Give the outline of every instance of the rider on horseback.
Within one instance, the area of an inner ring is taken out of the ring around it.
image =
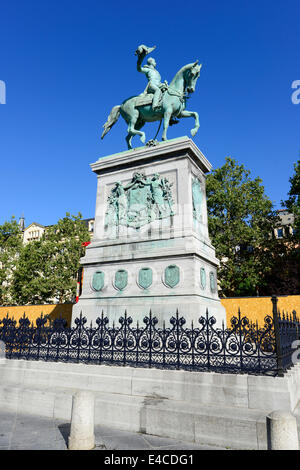
[[[199,117],[197,112],[186,110],[186,104],[187,94],[195,92],[196,83],[200,74],[201,65],[198,65],[198,61],[186,65],[180,68],[169,85],[165,82],[161,84],[161,78],[159,73],[156,69],[156,63],[154,59],[148,59],[148,64],[142,67],[142,60],[155,48],[142,45],[137,48],[136,54],[138,57],[137,66],[137,70],[146,74],[148,80],[148,84],[146,89],[142,95],[132,96],[124,101],[121,105],[117,105],[113,107],[104,125],[104,129],[101,136],[101,140],[108,133],[121,115],[128,125],[126,141],[129,149],[132,149],[132,138],[137,135],[140,136],[141,143],[145,144],[146,139],[145,132],[140,130],[146,122],[163,121],[163,130],[161,140],[167,141],[167,131],[169,126],[178,122],[178,119],[188,117],[194,117],[195,121],[195,127],[190,131],[193,137],[199,129]],[[157,107],[157,111],[152,110]]]
[[[146,55],[155,49],[156,46],[149,48],[143,45],[140,45],[135,54],[138,55],[137,70],[145,74],[148,80],[148,84],[143,94],[152,93],[154,94],[152,104],[152,108],[154,111],[158,110],[160,106],[159,103],[162,93],[161,88],[163,85],[161,82],[161,77],[159,73],[156,69],[156,63],[155,59],[150,57],[147,61],[147,65],[141,66],[142,62]]]

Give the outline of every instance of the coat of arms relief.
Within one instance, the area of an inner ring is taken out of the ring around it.
[[[166,177],[162,177],[157,173],[150,177],[146,177],[144,173],[138,172],[133,175],[131,182],[125,185],[118,181],[112,189],[108,198],[108,205],[105,217],[105,227],[118,226],[123,226],[132,227],[137,229],[155,220],[165,218],[174,215],[174,202],[171,188],[173,184]]]

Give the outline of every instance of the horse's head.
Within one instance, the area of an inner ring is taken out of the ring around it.
[[[202,64],[198,65],[198,60],[194,63],[188,65],[184,73],[184,79],[185,83],[184,88],[188,93],[193,93],[195,90],[197,79],[199,78],[202,65]]]

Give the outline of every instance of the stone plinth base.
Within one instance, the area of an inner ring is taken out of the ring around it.
[[[215,317],[220,327],[226,319],[225,310],[218,297],[217,270],[219,263],[208,235],[206,196],[206,174],[212,166],[190,138],[182,137],[150,148],[144,147],[101,158],[91,166],[98,179],[94,236],[81,263],[84,269],[82,292],[78,302],[73,308],[72,321],[82,313],[89,321],[94,321],[104,312],[111,321],[117,321],[126,311],[135,321],[141,322],[151,309],[162,326],[163,320],[167,323],[177,312],[186,319],[188,326],[192,321],[197,325],[199,317],[205,315],[208,308],[209,315]]]
[[[129,297],[123,296],[119,298],[90,299],[82,299],[80,303],[73,306],[72,313],[72,320],[74,326],[74,321],[82,313],[87,320],[87,325],[92,321],[94,326],[96,326],[95,321],[97,317],[101,317],[102,311],[109,319],[111,327],[113,322],[119,326],[119,318],[124,316],[125,311],[133,320],[133,327],[138,322],[141,327],[145,316],[149,316],[149,312],[158,319],[157,327],[162,328],[164,321],[167,328],[170,326],[170,320],[172,316],[176,316],[177,309],[180,317],[184,317],[186,321],[185,327],[190,328],[192,323],[194,327],[199,326],[199,320],[201,316],[205,317],[207,308],[209,315],[218,319],[216,326],[221,327],[224,320],[224,308],[218,300],[208,299],[196,295],[182,296],[149,296]]]

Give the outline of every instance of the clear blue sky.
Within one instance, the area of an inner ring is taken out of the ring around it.
[[[93,217],[95,208],[96,178],[88,165],[100,157],[126,149],[126,124],[121,118],[104,140],[100,140],[102,127],[112,107],[131,95],[143,92],[147,79],[137,72],[134,52],[139,44],[158,45],[154,55],[163,80],[170,81],[179,68],[187,63],[199,59],[203,66],[196,90],[189,102],[189,109],[199,111],[201,127],[194,140],[215,168],[222,165],[226,156],[230,155],[251,170],[251,174],[262,178],[267,194],[278,208],[288,192],[290,177],[300,149],[300,105],[291,104],[292,82],[300,79],[299,49],[300,45],[299,25],[300,9],[298,0],[206,1],[198,0],[162,2],[79,0],[1,0],[0,33],[1,55],[0,80],[6,81],[7,103],[0,106],[0,153],[1,157],[0,224],[14,215],[18,218],[24,212],[27,226],[34,221],[46,225],[54,223],[68,211],[72,213],[82,212],[84,218]],[[194,120],[187,119],[169,129],[168,138],[188,135]],[[157,123],[144,126],[148,139],[153,138],[157,129]],[[136,137],[135,146],[141,145]]]

